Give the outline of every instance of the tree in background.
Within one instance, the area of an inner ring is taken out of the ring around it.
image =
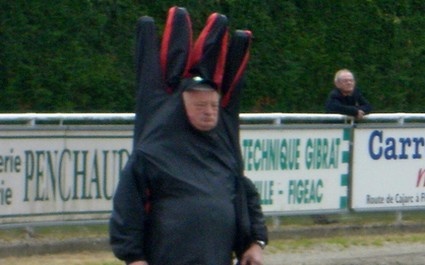
[[[323,104],[332,85],[333,72],[341,68],[349,68],[355,73],[360,86],[374,107],[375,112],[423,112],[421,99],[425,96],[424,86],[425,54],[425,2],[418,0],[383,1],[371,0],[340,1],[326,0],[281,0],[188,0],[184,1],[110,0],[66,0],[62,1],[24,0],[0,2],[0,74],[1,112],[132,112],[134,108],[134,64],[133,60],[135,23],[138,17],[145,15],[154,17],[161,31],[168,7],[176,4],[188,8],[195,25],[202,25],[211,12],[216,11],[227,15],[235,28],[249,28],[254,34],[251,58],[246,78],[247,85],[241,107],[243,112],[323,112]],[[200,29],[194,28],[195,35]]]

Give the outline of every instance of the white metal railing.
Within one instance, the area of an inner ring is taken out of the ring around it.
[[[124,121],[133,122],[135,117],[135,113],[0,113],[0,123],[17,122],[23,122],[29,125],[35,125],[40,121],[58,122],[60,125],[67,121]],[[275,124],[283,124],[287,122],[324,122],[328,121],[347,122],[353,122],[352,118],[344,115],[336,114],[304,113],[241,113],[240,118],[241,122],[269,122]],[[425,122],[425,113],[376,113],[365,116],[364,121],[369,122],[374,122],[385,121],[396,122],[400,124],[409,121]]]

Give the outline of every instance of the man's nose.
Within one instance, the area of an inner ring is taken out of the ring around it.
[[[215,109],[215,107],[211,105],[207,105],[205,109],[205,113],[212,114],[214,113]]]

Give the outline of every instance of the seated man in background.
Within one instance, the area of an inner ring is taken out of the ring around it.
[[[364,97],[360,91],[356,87],[356,83],[355,78],[352,72],[347,69],[343,69],[336,72],[334,80],[335,87],[330,93],[326,102],[325,109],[327,113],[336,113],[345,115],[352,116],[358,120],[362,119],[365,115],[370,113],[372,108],[368,101]]]

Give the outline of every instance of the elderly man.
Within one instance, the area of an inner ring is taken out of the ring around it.
[[[343,69],[336,72],[334,80],[335,87],[330,93],[326,102],[325,108],[327,113],[335,113],[347,115],[352,116],[358,120],[362,119],[365,115],[370,113],[372,108],[368,101],[364,97],[360,91],[360,90],[356,88],[356,83],[355,78],[352,72],[347,69]]]
[[[192,40],[189,15],[186,9],[175,7],[170,9],[161,49],[158,49],[154,21],[149,17],[143,17],[139,20],[137,60],[138,88],[133,152],[122,173],[113,201],[113,209],[110,221],[110,241],[114,255],[130,265],[220,265],[231,264],[235,253],[240,265],[259,265],[263,263],[262,250],[268,241],[267,232],[258,194],[252,182],[244,176],[239,143],[239,93],[242,86],[241,79],[247,63],[251,33],[247,31],[236,31],[228,46],[227,39],[228,30],[226,17],[215,13],[211,15],[197,42],[191,47]]]

